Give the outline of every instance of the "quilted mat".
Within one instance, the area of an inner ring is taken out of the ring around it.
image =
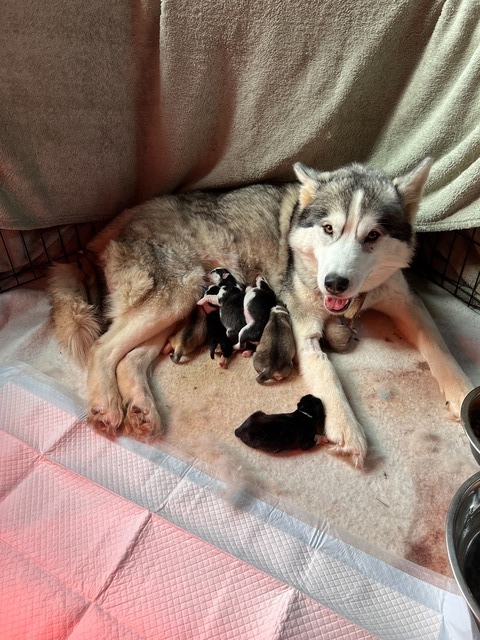
[[[53,381],[24,366],[0,368],[0,636],[1,640],[49,639],[100,640],[173,639],[218,640],[349,639],[466,639],[476,637],[467,607],[451,580],[426,572],[405,571],[319,527],[315,527],[264,500],[242,493],[231,499],[223,483],[167,447],[155,448],[126,439],[110,440],[92,431],[83,421],[81,405]]]

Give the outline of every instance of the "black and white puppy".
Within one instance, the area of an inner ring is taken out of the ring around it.
[[[271,453],[278,453],[283,451],[299,449],[307,450],[324,440],[325,413],[322,401],[309,393],[301,398],[295,411],[291,413],[267,414],[261,411],[254,412],[234,433],[248,446]]]
[[[220,319],[227,332],[228,338],[235,344],[238,340],[238,336],[240,331],[246,323],[243,310],[243,303],[245,292],[243,287],[239,284],[231,273],[225,269],[218,268],[213,270],[207,274],[207,279],[220,288],[217,293],[211,293],[209,287],[202,298],[196,303],[203,306],[207,303],[220,309]]]
[[[263,276],[257,276],[255,286],[248,286],[244,297],[243,306],[246,325],[240,330],[238,343],[234,346],[236,350],[244,350],[248,343],[254,345],[258,345],[262,336],[265,327],[269,319],[270,311],[276,304],[276,295]]]
[[[219,366],[223,368],[227,368],[229,359],[233,352],[233,342],[228,338],[226,329],[220,319],[220,307],[207,301],[203,301],[206,296],[210,300],[215,300],[220,290],[219,285],[210,285],[205,292],[202,304],[197,305],[198,308],[203,309],[206,316],[206,343],[211,359],[214,359],[216,352],[220,354]]]
[[[232,275],[230,271],[225,268],[219,268],[212,269],[209,273],[206,274],[205,278],[208,283],[220,286],[225,285],[229,285],[234,286],[239,284],[236,278]]]

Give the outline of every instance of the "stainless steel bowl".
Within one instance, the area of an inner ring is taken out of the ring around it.
[[[468,479],[456,492],[450,504],[447,516],[446,527],[446,534],[447,550],[450,563],[455,579],[479,627],[480,625],[480,471]]]
[[[480,387],[476,387],[466,396],[462,404],[461,411],[461,419],[464,430],[469,440],[472,453],[476,461],[480,464],[480,439],[478,435],[476,435],[474,427],[478,423],[477,430],[480,426]]]

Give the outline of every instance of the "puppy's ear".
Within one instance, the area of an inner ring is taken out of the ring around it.
[[[313,201],[316,192],[320,183],[327,181],[330,174],[326,172],[319,172],[299,162],[296,162],[293,167],[296,175],[301,185],[299,199],[301,206],[304,208],[310,205]]]
[[[402,176],[394,178],[393,182],[399,193],[407,210],[411,222],[413,222],[418,209],[424,186],[427,180],[433,162],[433,158],[427,157],[422,161],[412,170],[408,173]]]

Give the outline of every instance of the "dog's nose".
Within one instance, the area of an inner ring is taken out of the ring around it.
[[[327,274],[324,281],[325,287],[329,293],[335,295],[340,294],[346,291],[349,285],[349,280],[343,277],[336,274]]]

